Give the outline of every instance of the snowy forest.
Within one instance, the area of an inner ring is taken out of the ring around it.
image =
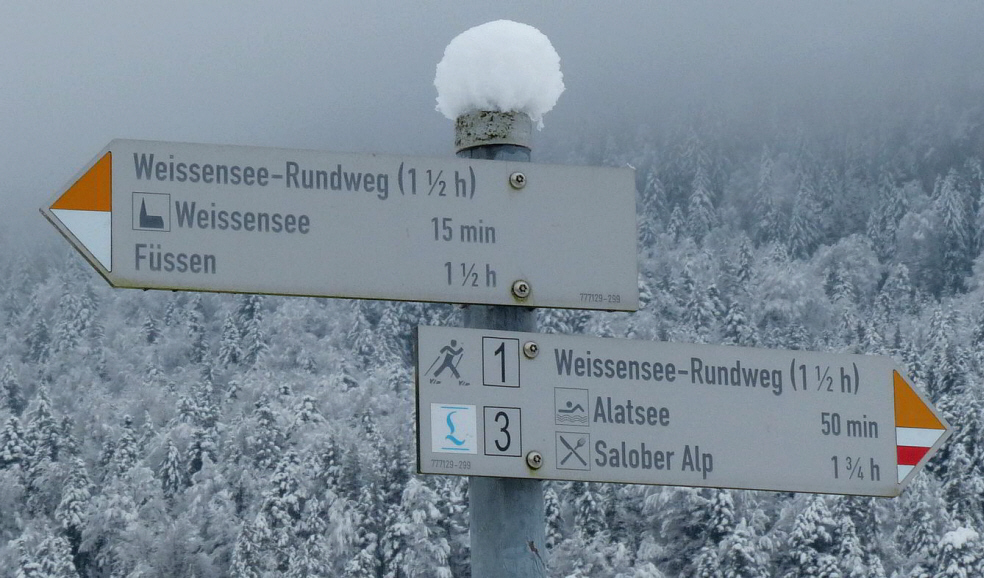
[[[889,355],[896,360],[955,428],[954,435],[902,495],[894,499],[552,481],[543,483],[550,576],[563,577],[699,577],[954,578],[984,574],[984,94],[972,90],[924,99],[922,105],[828,116],[785,113],[755,124],[714,109],[598,135],[593,129],[534,150],[534,161],[636,168],[641,309],[634,314],[538,309],[539,331],[651,340]],[[265,296],[112,290],[62,239],[31,245],[0,229],[0,573],[12,577],[307,577],[396,578],[469,576],[468,478],[415,475],[413,326],[459,324],[461,306]]]

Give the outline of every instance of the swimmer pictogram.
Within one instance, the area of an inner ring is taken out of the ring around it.
[[[579,388],[559,388],[555,388],[555,424],[560,425],[589,426],[588,414],[586,409],[588,405],[588,390]]]

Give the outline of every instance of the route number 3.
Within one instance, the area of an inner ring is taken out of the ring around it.
[[[485,454],[488,455],[522,457],[521,426],[521,408],[485,406],[484,411],[484,422]]]

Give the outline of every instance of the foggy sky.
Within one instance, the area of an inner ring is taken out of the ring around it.
[[[37,211],[113,138],[123,138],[443,156],[451,154],[451,123],[435,110],[434,71],[449,40],[467,28],[503,17],[536,26],[550,38],[559,54],[567,88],[536,139],[548,144],[585,127],[630,127],[686,114],[696,105],[709,105],[738,117],[755,118],[777,105],[829,113],[848,107],[877,107],[925,91],[984,86],[984,1],[911,2],[560,2],[500,1],[481,3],[422,1],[304,2],[100,1],[83,2],[0,2],[0,231],[14,223],[18,239],[55,233]]]

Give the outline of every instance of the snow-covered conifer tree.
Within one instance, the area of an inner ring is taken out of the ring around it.
[[[742,519],[736,525],[730,535],[725,538],[721,545],[720,564],[721,578],[769,578],[768,553],[759,548],[759,538],[755,532],[755,528]]]
[[[787,238],[791,256],[798,258],[805,258],[811,255],[820,243],[822,233],[819,225],[820,209],[814,188],[806,175],[801,175],[799,188],[794,201],[789,231]]]
[[[218,355],[218,362],[226,367],[239,364],[243,357],[243,353],[241,347],[241,341],[242,337],[234,315],[228,314],[223,323]]]
[[[587,539],[592,539],[606,529],[606,524],[604,510],[604,505],[601,501],[599,495],[600,485],[593,482],[575,482],[570,485],[571,502],[574,508],[574,521],[576,529],[583,533]]]
[[[180,452],[178,448],[174,443],[172,439],[168,438],[165,447],[165,456],[159,466],[158,475],[161,481],[163,491],[165,496],[171,498],[181,490],[184,486],[185,481],[184,469],[182,468]]]
[[[142,330],[144,338],[147,344],[153,344],[160,338],[161,334],[160,330],[155,319],[152,314],[147,314],[142,326]]]
[[[716,226],[719,220],[717,212],[711,199],[710,184],[703,167],[698,166],[693,180],[687,214],[687,234],[696,241],[700,242],[712,228]]]
[[[909,523],[899,525],[895,532],[895,542],[901,557],[899,565],[903,570],[905,576],[920,576],[928,573],[936,558],[944,524],[948,521],[948,517],[938,515],[946,512],[939,497],[939,484],[925,475],[914,479],[900,499],[899,517]]]
[[[73,562],[69,544],[65,538],[56,534],[48,534],[39,544],[35,553],[40,566],[39,576],[46,578],[78,578],[79,574]]]
[[[279,462],[270,480],[270,488],[265,492],[258,516],[262,517],[268,530],[264,540],[269,546],[275,560],[275,569],[283,574],[289,570],[291,551],[297,547],[293,538],[305,509],[308,496],[299,476],[300,463],[297,454],[292,451],[287,451]]]
[[[177,323],[178,303],[178,296],[173,296],[167,303],[162,317],[162,321],[165,327],[171,327]]]
[[[731,491],[726,489],[718,489],[713,491],[710,501],[710,513],[707,534],[710,543],[718,544],[733,532],[735,525],[735,506]]]
[[[208,343],[206,337],[206,329],[204,325],[204,317],[202,295],[199,293],[194,295],[188,304],[187,315],[187,325],[189,349],[189,354],[190,358],[193,363],[202,363],[208,355]]]
[[[324,544],[325,540],[323,536],[318,534],[313,534],[301,541],[300,545],[291,552],[289,563],[289,569],[285,578],[305,578],[331,575],[331,567],[329,562],[332,553]]]
[[[670,216],[667,226],[667,232],[671,239],[675,241],[679,241],[681,237],[686,234],[686,223],[687,221],[679,204],[675,204]]]
[[[721,565],[718,554],[717,548],[713,545],[708,544],[702,547],[697,554],[696,559],[693,564],[694,568],[692,575],[695,578],[722,578]]]
[[[546,522],[546,528],[545,532],[546,538],[546,545],[549,551],[553,550],[563,541],[563,519],[558,498],[558,494],[551,483],[546,483],[544,490],[544,506]]]
[[[853,521],[849,515],[841,515],[837,521],[836,535],[837,547],[837,557],[840,569],[844,578],[866,578],[868,574],[868,569],[864,559],[864,552]]]
[[[253,407],[253,419],[257,425],[250,431],[247,440],[252,451],[253,459],[257,465],[263,468],[271,468],[279,460],[284,441],[284,435],[276,415],[270,405],[270,401],[266,394],[262,394]]]
[[[711,511],[711,490],[692,488],[673,488],[665,491],[652,504],[660,514],[659,524],[660,528],[659,538],[662,549],[662,558],[661,569],[672,575],[681,575],[693,571],[698,555],[705,546],[712,545],[708,538],[708,533],[711,527],[710,521]]]
[[[722,335],[722,343],[747,347],[752,347],[756,345],[758,340],[757,331],[754,325],[750,323],[739,301],[733,300],[728,306],[723,322]]]
[[[378,545],[378,540],[375,534],[371,532],[363,532],[358,544],[358,549],[355,555],[345,564],[344,571],[342,575],[345,578],[377,578],[380,572],[379,559],[377,555]]]
[[[83,333],[87,328],[85,316],[81,315],[81,303],[75,292],[70,288],[65,287],[63,298],[59,303],[59,309],[56,316],[53,339],[53,350],[57,353],[75,350],[83,338]]]
[[[785,239],[785,234],[788,229],[788,219],[778,198],[779,192],[772,186],[772,178],[771,173],[763,176],[763,180],[756,192],[754,238],[760,246],[775,243],[783,243]]]
[[[945,533],[939,544],[939,552],[936,562],[936,571],[932,578],[969,578],[984,575],[984,553],[979,533],[973,528],[962,526]]]
[[[408,482],[393,529],[403,546],[393,559],[394,566],[385,572],[385,576],[396,578],[422,578],[426,577],[451,578],[452,574],[448,561],[450,550],[446,535],[439,531],[441,525],[435,524],[441,515],[437,505],[438,498],[436,493],[417,477],[412,477]]]
[[[249,294],[241,296],[240,305],[235,320],[240,338],[241,361],[248,367],[254,367],[268,348],[262,322],[262,311],[263,297],[255,294]]]
[[[19,416],[27,404],[22,389],[17,380],[12,363],[7,360],[0,371],[0,408],[5,407],[15,416]]]
[[[26,460],[28,452],[24,438],[24,435],[21,430],[20,421],[16,416],[12,416],[7,420],[2,431],[0,431],[0,469],[9,468],[15,465],[24,464]]]
[[[813,496],[806,507],[796,518],[793,527],[787,539],[780,562],[781,576],[791,578],[820,576],[825,567],[829,566],[829,562],[826,558],[830,557],[834,547],[832,534],[835,524],[826,505],[826,498],[822,496]],[[832,566],[836,569],[836,559]]]
[[[319,409],[317,400],[312,395],[305,395],[292,414],[295,416],[295,426],[298,427],[308,424],[318,424],[323,422],[324,418]]]
[[[131,417],[127,415],[124,418],[120,434],[116,444],[113,459],[116,474],[122,474],[126,472],[135,465],[140,458],[140,449],[136,434],[133,428],[133,422]]]
[[[72,555],[75,561],[76,570],[83,565],[83,558],[80,553],[82,533],[87,521],[88,515],[87,510],[91,496],[91,485],[85,464],[80,458],[76,458],[62,492],[61,500],[55,512],[55,518],[63,529]]]
[[[203,467],[206,460],[215,461],[218,453],[217,433],[214,429],[210,429],[205,427],[196,427],[192,433],[192,437],[188,445],[187,452],[184,462],[187,466],[187,471],[186,480],[191,480],[195,474],[199,472]]]
[[[36,405],[28,414],[28,425],[25,434],[31,445],[32,460],[36,462],[42,460],[57,461],[60,449],[58,425],[53,415],[47,387],[43,385],[38,389]]]
[[[642,192],[641,209],[638,219],[638,240],[641,248],[645,250],[653,245],[656,241],[657,236],[669,214],[668,201],[665,189],[655,169],[649,169]]]
[[[434,490],[437,496],[437,505],[439,512],[439,517],[437,523],[440,528],[440,533],[446,538],[449,547],[448,556],[448,566],[454,576],[466,574],[470,567],[469,514],[468,510],[467,493],[468,486],[466,478],[455,476],[450,476],[443,478],[437,478],[434,482]]]
[[[260,578],[264,573],[261,566],[260,537],[252,522],[245,520],[242,525],[233,552],[231,568],[231,575],[236,578]]]
[[[751,243],[747,236],[743,235],[738,245],[738,249],[736,263],[734,270],[734,277],[736,289],[741,293],[745,293],[749,290],[754,262]]]
[[[973,256],[971,252],[973,245],[973,236],[969,211],[969,200],[962,182],[955,168],[951,168],[945,177],[937,180],[934,195],[935,199],[934,206],[941,220],[942,261],[939,266],[943,290],[948,294],[965,290],[965,277],[969,274]]]

